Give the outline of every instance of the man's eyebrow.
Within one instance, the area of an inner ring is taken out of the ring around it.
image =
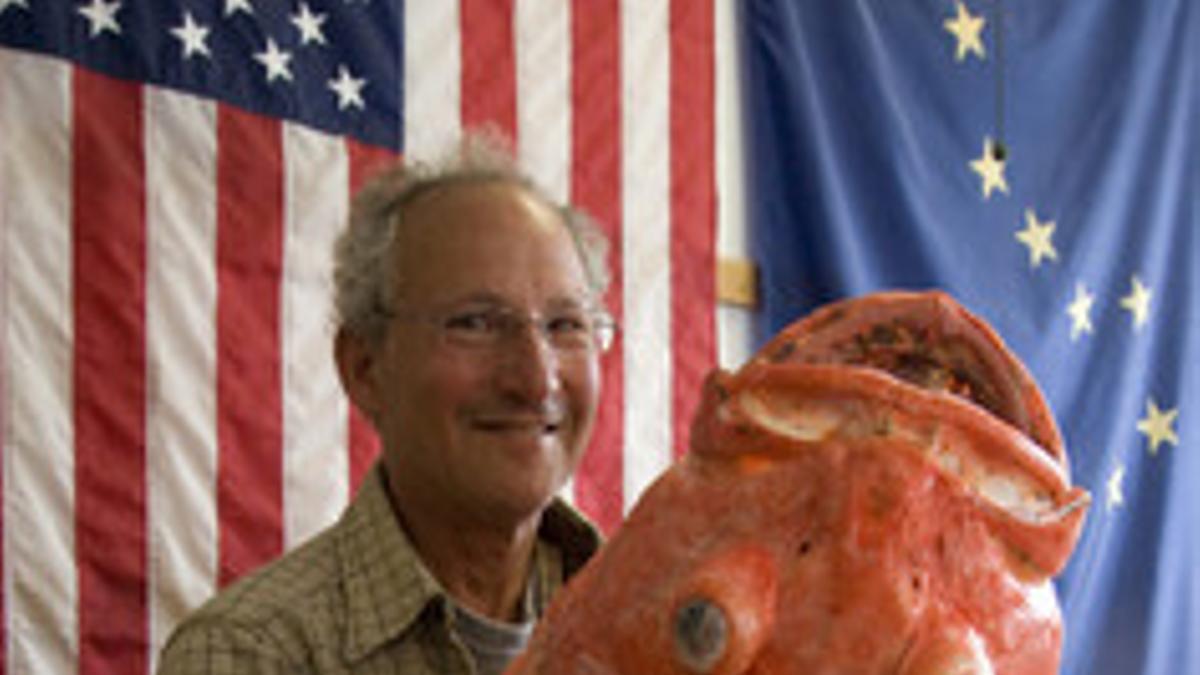
[[[586,296],[582,297],[564,297],[551,299],[546,305],[545,310],[553,312],[574,312],[585,313],[604,312],[605,310],[602,304],[589,297]]]
[[[476,291],[454,298],[443,304],[451,307],[465,305],[487,305],[508,306],[510,305],[503,296],[489,291]]]

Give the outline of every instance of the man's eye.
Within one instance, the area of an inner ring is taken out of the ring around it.
[[[563,315],[549,318],[546,323],[546,329],[550,334],[565,335],[581,334],[589,331],[589,323],[586,317],[579,315]]]
[[[463,312],[449,316],[445,321],[445,329],[461,333],[490,333],[495,331],[499,328],[501,321],[498,313],[486,311],[472,311],[470,312]]]

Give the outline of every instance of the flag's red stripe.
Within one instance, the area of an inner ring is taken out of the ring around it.
[[[352,405],[350,409],[349,426],[349,460],[351,494],[355,493],[362,479],[377,455],[380,447],[378,438],[374,430],[359,410]],[[386,166],[398,156],[389,150],[375,146],[370,146],[348,139],[347,144],[349,159],[349,186],[352,196],[377,171]]]
[[[619,320],[623,311],[622,297],[621,231],[622,225],[621,152],[620,5],[616,0],[597,0],[572,4],[572,102],[572,164],[571,191],[572,201],[597,218],[610,237],[613,280],[607,304]],[[576,483],[576,502],[604,529],[609,532],[621,521],[623,509],[623,394],[625,385],[622,360],[623,340],[618,333],[616,343],[604,359],[605,377],[594,438],[581,464]]]
[[[474,128],[489,125],[495,126],[509,138],[515,139],[517,134],[516,79],[513,0],[461,0],[462,81],[461,86],[461,120],[463,128]]]
[[[282,552],[282,399],[280,297],[283,245],[283,194],[282,137],[279,122],[220,105],[217,123],[218,150],[217,181],[217,327],[218,463],[217,508],[219,537],[218,580],[222,585]]]
[[[380,442],[375,430],[363,414],[351,404],[349,411],[348,437],[349,461],[349,477],[350,495],[355,494],[360,486],[363,478],[371,467],[380,450]]]
[[[715,324],[715,113],[714,17],[712,0],[672,0],[670,12],[670,121],[671,269],[672,395],[674,452],[678,455],[687,449],[691,419],[697,404],[704,374],[716,363]]]
[[[73,375],[76,501],[76,544],[79,586],[79,671],[92,675],[145,672],[148,646],[145,419],[146,338],[145,319],[146,240],[144,206],[145,198],[141,92],[137,86],[77,69],[73,79],[72,208],[74,343]]]

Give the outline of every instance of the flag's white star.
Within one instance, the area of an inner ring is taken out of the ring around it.
[[[1095,298],[1088,290],[1083,283],[1078,283],[1076,287],[1076,293],[1074,298],[1067,309],[1067,313],[1072,319],[1071,337],[1072,341],[1076,340],[1081,333],[1093,333],[1093,327],[1090,314]]]
[[[1172,426],[1178,415],[1178,409],[1160,410],[1152,399],[1148,399],[1146,416],[1138,421],[1137,430],[1146,436],[1149,445],[1148,449],[1151,455],[1156,455],[1160,444],[1166,441],[1177,447],[1179,440]]]
[[[301,3],[299,14],[290,15],[290,20],[300,32],[302,45],[314,42],[324,45],[326,40],[322,30],[322,26],[328,17],[324,14],[313,14],[306,3]]]
[[[1009,190],[1004,174],[1005,166],[1005,161],[997,157],[993,140],[985,137],[983,145],[983,151],[980,157],[970,162],[970,168],[982,177],[982,190],[984,199],[989,198],[993,190],[997,189],[1007,194]]]
[[[1052,221],[1038,223],[1034,209],[1026,209],[1025,215],[1026,223],[1026,228],[1017,232],[1015,236],[1017,240],[1029,248],[1031,266],[1036,268],[1041,264],[1043,257],[1052,260],[1057,260],[1057,252],[1052,242],[1051,238],[1057,225]]]
[[[1118,464],[1110,475],[1106,484],[1107,492],[1107,509],[1111,511],[1124,504],[1123,482],[1125,473],[1125,466]]]
[[[121,6],[121,2],[115,1],[108,3],[103,0],[92,0],[89,5],[79,7],[77,11],[90,22],[90,37],[96,37],[106,30],[119,35],[121,31],[115,15]]]
[[[985,53],[981,38],[981,31],[986,21],[980,16],[972,16],[963,2],[957,2],[957,16],[951,19],[945,19],[943,23],[945,29],[956,37],[956,61],[963,61],[969,52],[974,53],[981,59],[985,59]]]
[[[15,7],[28,9],[27,0],[0,0],[0,14],[4,13],[9,7]]]
[[[182,42],[184,53],[184,58],[187,59],[196,54],[212,58],[205,41],[210,31],[208,27],[196,23],[191,14],[185,11],[183,25],[170,29],[170,33]]]
[[[293,80],[289,66],[292,55],[288,52],[280,50],[272,38],[268,38],[266,50],[254,54],[253,58],[265,67],[267,82],[273,82],[277,77],[289,81]]]
[[[225,0],[225,6],[224,15],[227,17],[239,11],[243,11],[249,14],[253,14],[253,8],[249,0]]]
[[[1141,328],[1148,320],[1152,291],[1143,284],[1137,276],[1132,276],[1130,293],[1120,299],[1120,305],[1132,314],[1135,330]]]
[[[362,91],[366,83],[366,79],[353,77],[345,65],[339,65],[338,78],[329,80],[327,86],[338,95],[338,107],[340,111],[351,107],[364,108],[364,103],[362,97]]]

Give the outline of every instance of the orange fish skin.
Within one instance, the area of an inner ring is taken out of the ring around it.
[[[613,539],[557,597],[522,656],[507,675],[559,674],[614,675],[754,674],[1051,675],[1058,672],[1063,624],[1051,580],[1063,568],[1080,534],[1090,495],[1071,484],[1064,449],[1048,408],[1032,381],[991,330],[944,295],[903,293],[853,300],[783,332],[798,349],[777,338],[737,373],[715,372],[709,377],[694,424],[692,450],[651,485]],[[832,349],[821,331],[843,331],[857,316],[894,325],[898,317],[919,332],[936,323],[936,337],[963,340],[985,365],[955,362],[955,368],[984,371],[1004,416],[953,393],[926,390],[884,371],[809,352]]]

